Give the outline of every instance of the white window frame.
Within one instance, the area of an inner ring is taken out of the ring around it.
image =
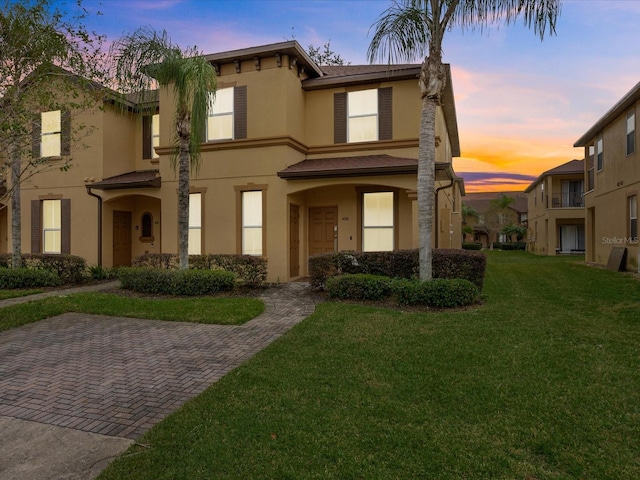
[[[378,93],[378,89],[369,89],[352,92],[347,92],[347,142],[351,143],[371,141],[378,141],[379,137],[379,116]],[[371,137],[361,138],[355,138],[354,135],[355,128],[352,128],[352,120],[356,121],[360,119],[366,119],[369,118],[375,118],[375,128]],[[352,105],[352,100],[354,104],[359,98],[358,97],[362,97],[370,95],[375,103],[375,108],[371,106],[370,110],[360,111],[356,110],[355,105]]]
[[[224,140],[231,140],[235,138],[234,123],[235,108],[234,97],[234,87],[220,88],[213,94],[209,94],[209,105],[206,129],[206,142]],[[231,125],[231,132],[230,136],[213,136],[209,126],[210,119],[229,117]],[[231,109],[222,109],[221,106],[222,102],[217,101],[221,95],[230,95]]]
[[[241,192],[242,237],[241,244],[241,250],[242,254],[247,255],[262,256],[264,251],[263,240],[263,223],[264,211],[263,190],[247,190]],[[254,231],[252,238],[256,237],[256,232],[258,232],[258,238],[260,239],[258,243],[259,247],[251,249],[247,248],[248,232]],[[250,213],[249,208],[259,211],[257,215],[254,211]],[[255,204],[249,203],[254,201]]]
[[[202,254],[202,193],[191,193],[189,196],[189,234],[188,255],[198,255]],[[193,238],[199,238],[198,247],[197,249],[196,246],[191,240]],[[196,213],[195,209],[196,205],[198,210]],[[200,215],[196,215],[199,211]]]
[[[154,114],[151,118],[151,158],[156,159],[160,157],[156,152],[155,147],[158,147],[160,144],[160,127],[159,114]]]
[[[41,112],[41,124],[40,153],[41,157],[56,157],[61,156],[62,146],[62,114],[61,110],[55,110],[53,111]],[[55,142],[57,138],[57,146],[50,152],[45,150],[47,144],[52,141]]]
[[[382,191],[378,192],[366,192],[362,194],[362,251],[393,251],[395,247],[395,203],[396,201],[394,192],[390,191]],[[367,199],[380,195],[391,196],[391,216],[386,223],[375,222],[369,223],[370,220],[367,214]],[[391,232],[391,245],[384,249],[371,249],[367,246],[368,242],[367,239],[368,233],[375,230],[386,230]]]
[[[42,252],[45,254],[62,254],[62,201],[58,199],[56,200],[42,200]],[[47,239],[52,233],[54,236],[54,243],[59,248],[52,250],[47,250]],[[49,206],[51,209],[51,215],[48,215]]]

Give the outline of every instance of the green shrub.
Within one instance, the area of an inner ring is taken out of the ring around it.
[[[476,302],[479,292],[478,288],[474,284],[467,280],[463,279],[432,279],[434,280],[424,282],[405,280],[395,281],[393,287],[398,303],[402,305],[422,305],[437,308],[452,308],[471,305]]]
[[[88,273],[90,278],[94,280],[105,280],[117,278],[117,268],[110,268],[97,265],[92,265],[88,267]]]
[[[86,262],[84,258],[72,255],[52,254],[22,254],[23,266],[25,268],[35,270],[47,270],[53,272],[60,278],[63,283],[79,283],[83,281],[86,269]],[[9,267],[11,264],[11,254],[2,254],[0,257],[0,267]]]
[[[59,286],[62,282],[58,275],[51,271],[47,270],[37,270],[25,268],[12,269],[2,267],[0,270],[0,289],[14,289],[40,287],[50,287]]]
[[[234,273],[239,281],[244,284],[250,286],[257,286],[261,285],[266,281],[267,271],[267,260],[263,257],[247,255],[223,254],[206,254],[202,255],[189,255],[189,262],[190,269],[199,270],[224,270]],[[158,269],[179,269],[179,258],[177,254],[145,254],[134,259],[133,264],[134,267],[144,267]]]
[[[480,242],[467,242],[462,244],[462,249],[467,250],[482,250],[482,243]]]
[[[510,243],[502,242],[504,243],[497,244],[501,250],[526,250],[526,243],[524,242],[508,242]],[[498,248],[497,246],[494,248]]]
[[[323,254],[310,257],[309,262],[309,271],[311,279],[311,285],[316,288],[323,287],[329,278],[347,273],[361,273],[381,275],[393,278],[417,278],[419,269],[418,249],[415,250],[402,250],[387,252],[372,252],[354,253],[346,252]],[[434,249],[432,258],[433,278],[464,278],[474,283],[480,291],[483,285],[486,266],[486,257],[482,252],[453,249]]]
[[[120,268],[117,272],[122,288],[144,293],[154,294],[195,296],[212,294],[224,291],[231,291],[235,286],[235,277],[233,273],[220,270],[176,270],[133,267],[131,268]]]
[[[392,280],[386,277],[368,274],[345,274],[340,276],[335,276],[327,280],[326,289],[330,297],[334,298],[358,300],[380,300],[389,296],[392,292]]]

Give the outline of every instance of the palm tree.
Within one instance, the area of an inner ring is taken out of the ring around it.
[[[216,87],[216,77],[214,68],[195,47],[184,50],[172,43],[168,37],[166,31],[157,32],[147,27],[142,27],[129,35],[125,35],[112,45],[110,54],[114,62],[114,78],[120,92],[124,94],[136,93],[139,104],[145,104],[150,98],[151,92],[158,86],[162,88],[172,88],[175,99],[175,139],[176,150],[172,158],[173,167],[178,166],[178,213],[179,259],[181,269],[188,269],[189,186],[190,182],[190,167],[197,172],[200,162],[200,144],[202,140],[200,133],[204,130],[208,110],[214,99]]]
[[[561,0],[393,0],[392,4],[373,25],[374,33],[368,52],[369,62],[380,60],[389,64],[406,61],[411,62],[417,57],[424,58],[419,81],[422,103],[418,159],[418,204],[420,279],[424,281],[432,278],[431,256],[431,241],[435,192],[435,130],[436,110],[441,101],[447,79],[442,60],[442,46],[445,32],[455,26],[465,29],[482,28],[498,22],[511,23],[519,17],[524,18],[524,23],[543,39],[546,32],[554,33],[556,21],[560,11]]]

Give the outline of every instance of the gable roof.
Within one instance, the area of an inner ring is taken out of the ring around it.
[[[465,197],[464,203],[473,208],[480,213],[483,213],[489,210],[491,206],[491,202],[496,199],[501,195],[505,195],[514,199],[514,203],[507,207],[519,213],[524,213],[528,212],[527,195],[521,191],[505,191],[503,192],[483,192],[467,193]]]
[[[161,178],[158,170],[143,170],[141,171],[135,171],[105,178],[101,181],[87,184],[87,187],[103,190],[107,190],[131,188],[160,188],[161,184]]]
[[[623,114],[640,99],[640,81],[626,94],[608,111],[584,134],[574,143],[573,147],[584,147],[598,134],[608,125],[614,121],[618,117]]]
[[[546,177],[554,175],[561,175],[584,174],[584,160],[579,160],[575,159],[549,170],[544,172],[525,189],[525,193],[532,191],[539,183],[543,181]]]

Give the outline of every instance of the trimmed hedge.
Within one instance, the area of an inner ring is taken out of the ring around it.
[[[396,294],[397,300],[400,305],[423,305],[436,308],[453,308],[471,305],[475,303],[479,293],[479,289],[472,283],[465,279],[435,279],[425,282],[402,280],[396,282],[394,290]]]
[[[380,300],[389,296],[392,292],[392,281],[389,277],[367,274],[347,274],[340,276],[335,276],[327,280],[326,287],[329,296],[333,298],[361,300]]]
[[[418,249],[413,250],[402,250],[387,252],[371,252],[353,253],[345,252],[322,254],[309,257],[309,269],[311,280],[311,285],[316,288],[324,287],[328,278],[347,273],[362,273],[380,275],[395,278],[414,279],[418,277],[419,265]],[[486,257],[482,252],[453,249],[434,249],[432,258],[433,278],[463,278],[473,282],[481,292],[483,286],[486,264]]]
[[[235,286],[235,274],[221,270],[178,270],[133,267],[129,268],[119,268],[117,274],[123,288],[143,293],[171,295],[198,296],[233,290]]]
[[[482,243],[480,242],[467,242],[462,244],[462,249],[467,250],[482,250]]]
[[[234,273],[240,282],[250,286],[258,286],[262,284],[266,281],[267,271],[267,258],[248,255],[224,254],[205,254],[203,255],[189,255],[189,262],[190,269],[199,270],[225,270]],[[158,269],[178,269],[179,265],[179,258],[177,254],[168,254],[148,254],[142,255],[134,259],[133,264],[134,267],[144,267]]]
[[[84,279],[87,267],[85,259],[81,257],[72,255],[52,254],[22,254],[23,267],[32,270],[46,270],[55,273],[63,283],[81,283]],[[11,254],[0,254],[0,267],[11,267]]]
[[[48,270],[41,270],[25,268],[20,268],[16,269],[3,267],[0,270],[0,289],[14,289],[40,287],[52,287],[59,286],[62,282],[57,274]]]
[[[494,248],[497,248],[503,250],[526,250],[526,242],[504,242],[502,243],[494,243]]]

